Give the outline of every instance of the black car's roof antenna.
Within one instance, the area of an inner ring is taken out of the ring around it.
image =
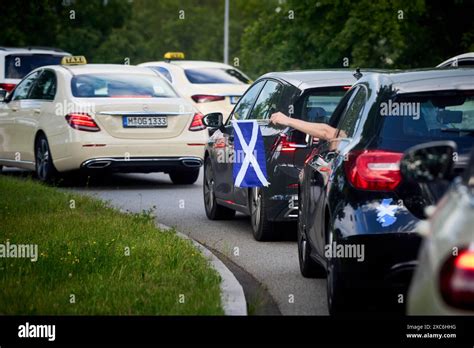
[[[353,75],[358,81],[363,75],[360,71],[360,68],[358,67]]]

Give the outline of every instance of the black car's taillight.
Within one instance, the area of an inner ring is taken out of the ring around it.
[[[457,255],[452,255],[446,260],[441,269],[439,281],[440,291],[443,300],[449,305],[457,308],[473,310],[474,308],[474,250],[465,249],[461,249]]]
[[[379,191],[390,191],[395,189],[401,182],[401,175],[399,165],[401,159],[403,155],[402,153],[379,150],[365,150],[361,151],[351,151],[348,155],[347,159],[344,164],[345,172],[350,183],[357,189]]]
[[[282,134],[277,137],[272,147],[272,151],[283,152],[294,152],[298,146],[297,142],[293,142],[289,141],[288,137],[286,134]]]
[[[78,130],[92,132],[97,132],[101,130],[95,121],[89,114],[85,113],[71,113],[65,116],[65,117],[68,124],[73,128]]]

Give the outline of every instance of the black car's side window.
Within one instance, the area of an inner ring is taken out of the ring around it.
[[[29,95],[29,99],[44,100],[54,100],[56,92],[56,76],[54,72],[49,70],[44,70],[42,74],[38,77],[37,81],[34,85]]]
[[[351,138],[353,135],[357,125],[359,121],[367,99],[367,92],[364,87],[360,87],[357,91],[355,95],[352,97],[347,106],[337,127],[338,129],[338,136],[345,138]]]
[[[251,119],[260,120],[269,119],[271,113],[276,111],[279,100],[283,87],[283,85],[273,80],[268,80],[259,95],[257,100],[250,114],[248,114],[247,119]]]
[[[354,94],[358,91],[359,87],[357,86],[347,92],[343,97],[335,109],[329,120],[329,125],[336,127],[344,114],[347,106],[348,104],[351,100]]]
[[[13,92],[11,100],[18,100],[27,99],[30,91],[35,82],[38,77],[40,72],[36,71],[37,72],[34,72],[28,76],[22,81],[18,85]]]
[[[261,89],[265,82],[264,80],[258,82],[252,86],[250,88],[243,96],[239,101],[234,110],[232,116],[228,119],[238,120],[242,120],[246,119],[249,113],[252,108],[257,97]]]

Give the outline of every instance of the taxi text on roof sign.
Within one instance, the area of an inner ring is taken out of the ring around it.
[[[166,54],[165,52],[164,58],[168,60],[177,59],[184,59],[185,57],[183,52],[167,52]]]
[[[83,56],[64,56],[61,61],[61,65],[76,65],[87,64],[86,58]]]

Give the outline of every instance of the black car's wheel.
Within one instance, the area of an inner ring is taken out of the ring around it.
[[[170,178],[173,183],[173,184],[180,185],[190,185],[195,183],[199,176],[199,167],[194,169],[180,170],[176,170],[169,173]]]
[[[298,218],[297,240],[298,244],[298,251],[300,271],[303,276],[307,278],[322,278],[326,276],[326,271],[323,266],[319,265],[317,262],[312,259],[310,255],[312,249],[310,243],[307,239],[306,234],[303,228],[300,223],[300,219]]]
[[[266,241],[271,240],[274,236],[274,229],[273,222],[269,221],[267,217],[265,200],[263,190],[260,188],[253,188],[249,191],[250,197],[250,202],[251,221],[254,238],[258,241]]]
[[[3,169],[3,165],[0,165],[0,173],[1,173]]]
[[[219,205],[216,201],[214,189],[214,178],[212,170],[211,160],[207,157],[204,166],[204,173],[203,192],[205,209],[207,217],[212,220],[217,220],[232,219],[235,215],[236,211],[226,207]]]
[[[36,141],[35,148],[35,160],[36,176],[40,181],[50,183],[54,181],[57,177],[58,173],[54,166],[48,142],[44,135],[39,135]]]

